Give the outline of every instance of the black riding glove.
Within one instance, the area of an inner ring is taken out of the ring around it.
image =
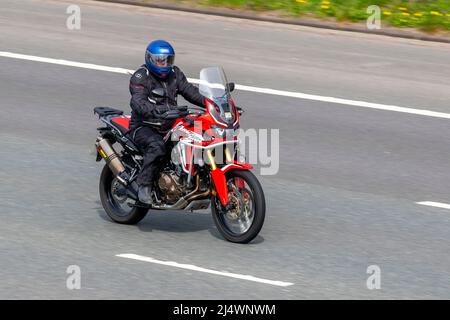
[[[156,117],[160,116],[166,112],[170,110],[170,108],[166,105],[157,105],[154,109],[154,111],[153,111]]]

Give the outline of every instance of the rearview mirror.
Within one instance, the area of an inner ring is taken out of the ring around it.
[[[230,92],[234,91],[235,87],[235,83],[233,82],[231,82],[227,84],[229,92]]]
[[[163,88],[156,88],[152,90],[152,94],[157,97],[164,97],[166,96],[165,91]]]

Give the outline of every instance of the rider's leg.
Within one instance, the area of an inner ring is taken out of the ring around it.
[[[157,159],[165,155],[166,150],[162,136],[155,130],[149,127],[143,127],[135,132],[134,140],[143,151],[143,165],[136,180],[139,186],[138,196],[140,201],[149,205],[152,201],[151,194],[152,188],[152,184],[157,166]]]

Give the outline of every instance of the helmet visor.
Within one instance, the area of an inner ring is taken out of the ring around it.
[[[174,55],[166,54],[153,54],[149,52],[146,53],[147,56],[147,60],[157,67],[162,68],[172,67],[174,63],[175,57]]]

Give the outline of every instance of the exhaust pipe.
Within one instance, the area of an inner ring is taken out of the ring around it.
[[[119,181],[125,185],[127,185],[127,181],[124,178],[122,173],[126,173],[125,168],[123,164],[118,155],[108,140],[102,137],[98,137],[96,141],[96,147],[99,153],[105,160],[114,175]]]

